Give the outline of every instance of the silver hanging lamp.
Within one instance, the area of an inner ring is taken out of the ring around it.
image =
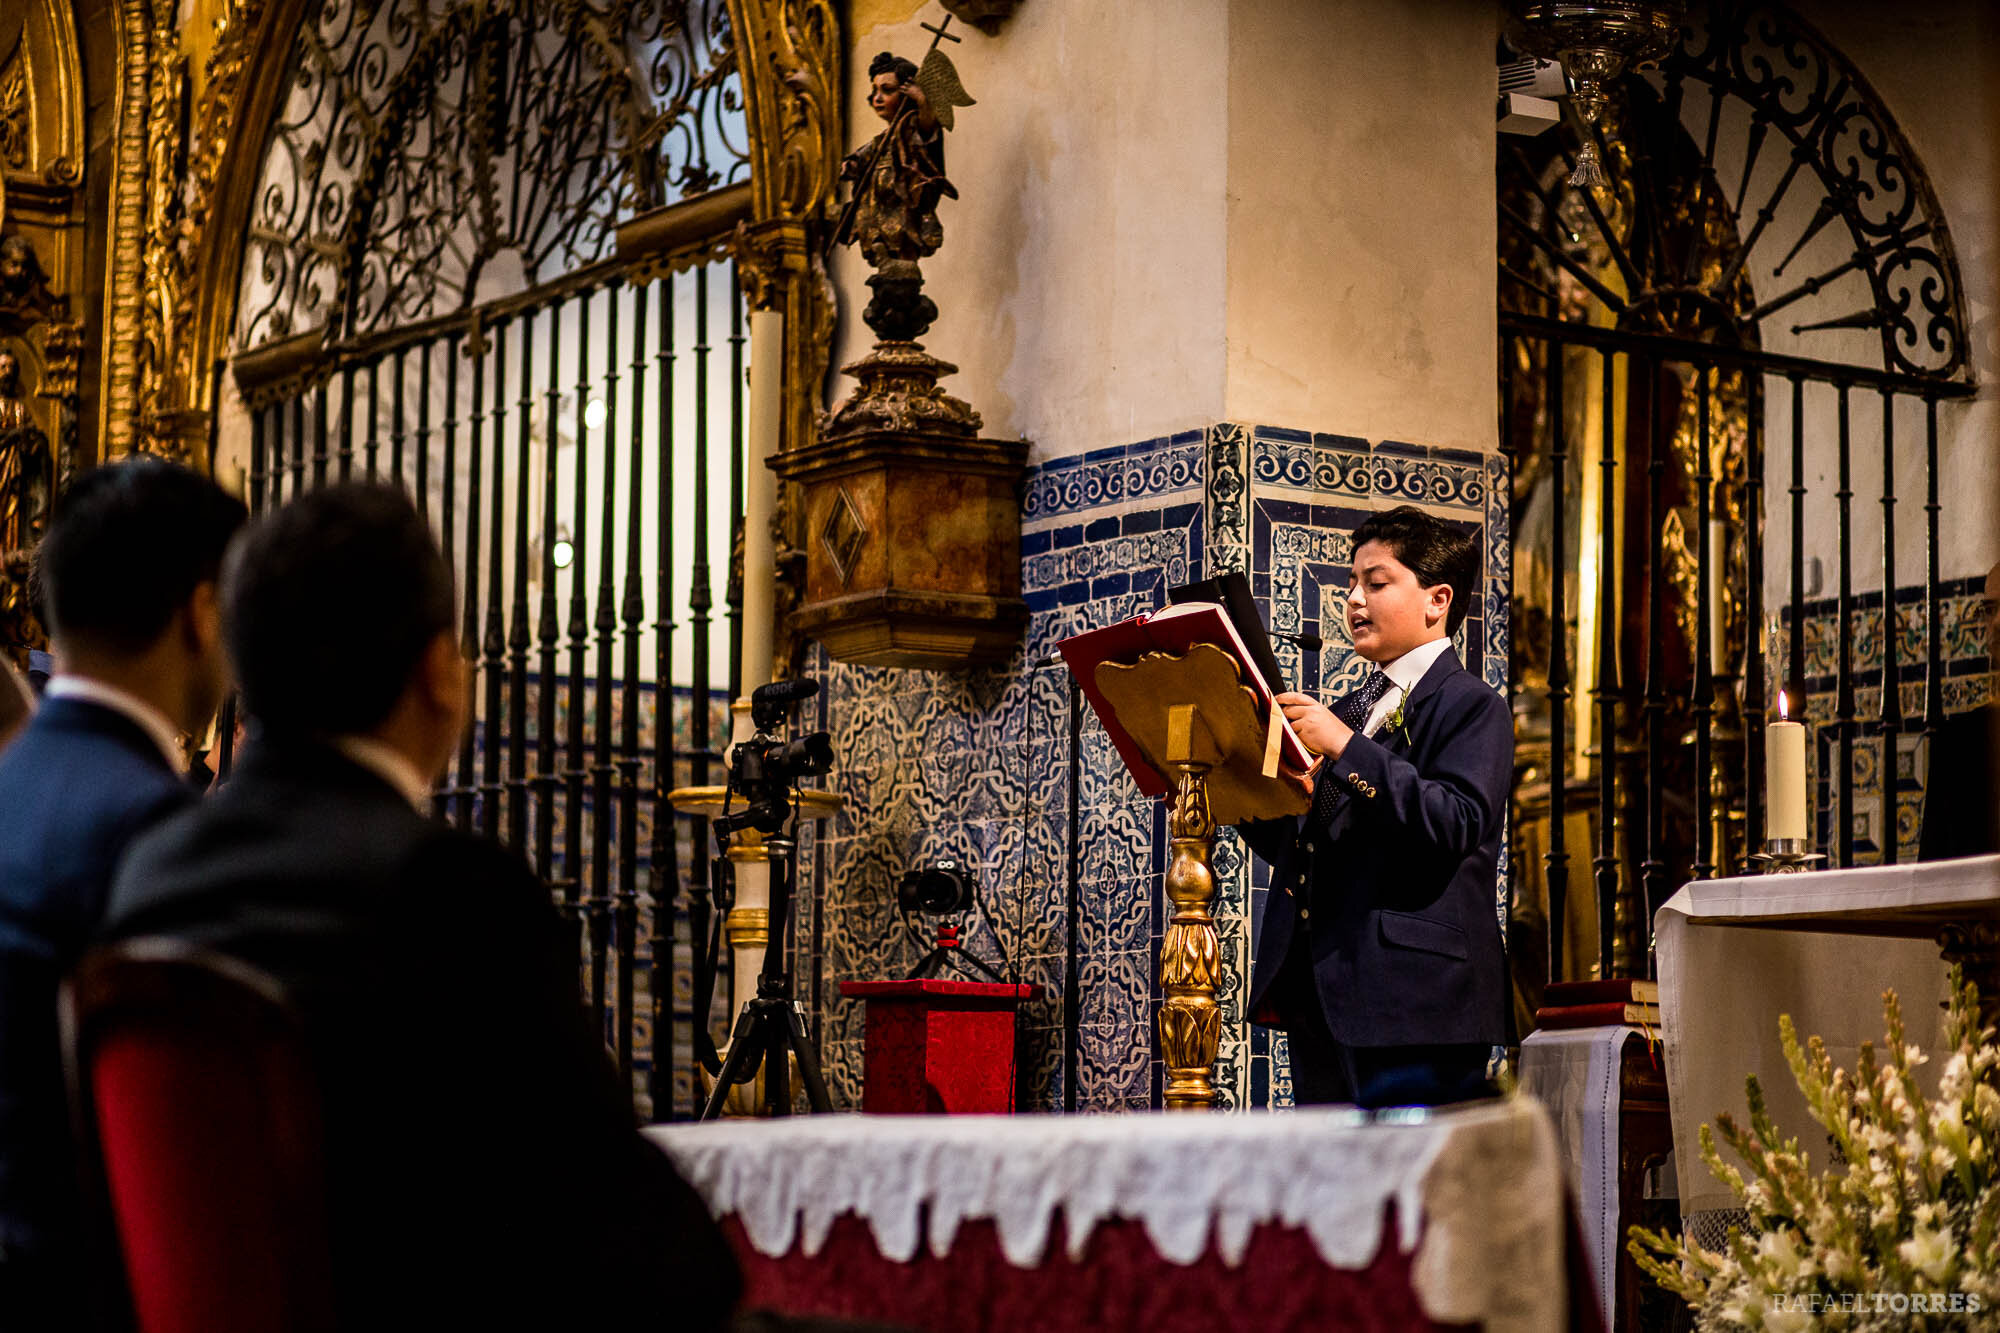
[[[1684,0],[1512,0],[1509,6],[1509,37],[1523,53],[1558,60],[1575,85],[1573,96],[1579,114],[1587,126],[1594,125],[1607,101],[1606,85],[1629,69],[1640,67],[1664,55],[1678,39],[1685,10]],[[1589,189],[1606,181],[1593,135],[1587,134],[1568,184]]]

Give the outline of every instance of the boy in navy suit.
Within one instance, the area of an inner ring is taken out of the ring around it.
[[[58,1048],[56,997],[58,980],[74,965],[101,919],[117,859],[136,834],[195,798],[185,781],[180,735],[205,728],[226,688],[216,584],[225,546],[246,517],[243,505],[194,472],[149,457],[87,471],[68,488],[36,556],[36,578],[56,654],[56,669],[34,718],[0,758],[0,1329],[75,1327],[79,1229],[74,1162]]]
[[[1306,816],[1243,826],[1245,840],[1274,867],[1258,933],[1250,1001],[1252,1018],[1287,1030],[1295,1102],[1376,1105],[1448,1102],[1482,1094],[1490,1048],[1503,1040],[1507,973],[1496,907],[1496,873],[1513,760],[1512,717],[1503,697],[1461,667],[1449,640],[1465,617],[1476,582],[1477,550],[1468,537],[1412,506],[1371,516],[1356,531],[1346,618],[1356,653],[1377,668],[1332,710],[1302,692],[1277,696],[1290,723],[1317,760],[1298,780],[1313,797]]]

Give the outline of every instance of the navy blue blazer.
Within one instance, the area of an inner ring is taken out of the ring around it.
[[[1446,652],[1439,656],[1403,703],[1404,727],[1352,738],[1339,760],[1324,764],[1319,781],[1341,783],[1350,793],[1322,830],[1306,829],[1310,816],[1242,825],[1244,839],[1274,867],[1257,937],[1249,1013],[1265,1012],[1281,966],[1299,931],[1300,910],[1309,904],[1312,971],[1329,1029],[1337,1042],[1359,1047],[1500,1042],[1505,1038],[1506,968],[1496,905],[1497,870],[1513,761],[1512,718],[1505,700]]]
[[[31,723],[0,755],[0,1250],[12,1261],[65,1263],[73,1259],[77,1224],[76,1174],[60,1062],[55,1002],[58,982],[76,962],[100,922],[118,859],[135,835],[196,799],[140,725],[114,710],[78,699],[45,699]]]

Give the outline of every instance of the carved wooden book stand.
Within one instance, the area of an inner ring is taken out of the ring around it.
[[[1215,825],[1304,813],[1310,798],[1279,776],[1281,714],[1274,706],[1267,711],[1240,681],[1236,661],[1220,647],[1197,643],[1185,654],[1148,653],[1129,665],[1104,661],[1095,668],[1095,685],[1146,759],[1169,784],[1171,856],[1164,887],[1175,910],[1162,944],[1159,973],[1166,996],[1159,1018],[1160,1045],[1168,1068],[1163,1100],[1168,1109],[1210,1109],[1216,1104],[1213,1070],[1219,1041],[1220,1011],[1214,996],[1219,970],[1219,940],[1210,908],[1215,890],[1211,862]]]

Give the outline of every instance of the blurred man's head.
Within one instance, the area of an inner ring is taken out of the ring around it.
[[[397,748],[428,777],[440,776],[461,734],[466,712],[466,675],[453,632],[455,601],[452,576],[426,524],[403,493],[384,486],[344,485],[309,493],[256,523],[230,552],[222,582],[224,630],[247,712],[271,739],[369,736]]]
[[[227,687],[227,664],[220,643],[217,578],[228,542],[247,517],[243,505],[197,472],[155,458],[139,457],[93,469],[79,476],[59,498],[53,522],[37,550],[34,576],[59,671],[88,676],[121,687],[155,704],[185,731],[196,731],[208,722]]]

